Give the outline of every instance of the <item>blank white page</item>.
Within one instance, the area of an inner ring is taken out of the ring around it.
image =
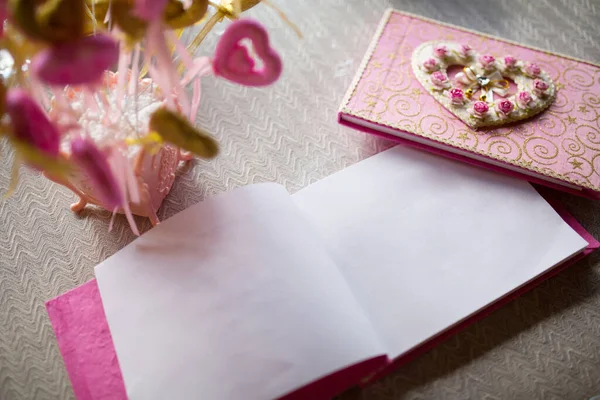
[[[564,222],[539,194],[527,183],[404,147],[395,147],[343,170],[296,193],[293,198],[322,235],[333,256],[392,356],[396,357],[461,320],[583,249],[588,244]]]
[[[271,183],[241,188],[195,205],[157,226],[96,268],[97,281],[129,398],[133,400],[172,399],[269,399],[278,397],[326,374],[385,352],[343,278],[283,187]]]

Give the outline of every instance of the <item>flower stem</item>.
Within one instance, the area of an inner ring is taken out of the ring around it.
[[[206,23],[200,31],[195,37],[192,41],[187,48],[188,52],[193,55],[204,39],[210,31],[217,23],[222,21],[225,17],[225,13],[218,8],[215,13]]]

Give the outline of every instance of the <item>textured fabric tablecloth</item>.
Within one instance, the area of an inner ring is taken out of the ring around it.
[[[164,219],[210,195],[250,183],[266,181],[280,182],[292,192],[388,147],[392,144],[337,125],[337,108],[365,52],[384,10],[389,6],[553,51],[600,63],[600,0],[516,0],[494,1],[461,0],[349,1],[275,1],[301,29],[306,38],[299,40],[269,8],[261,6],[249,13],[269,26],[275,47],[281,50],[285,64],[283,79],[270,89],[249,89],[206,78],[198,123],[214,134],[222,147],[222,156],[211,162],[197,161],[182,171],[158,215]],[[592,256],[454,337],[369,388],[344,394],[341,399],[585,399],[600,393],[600,256]],[[107,232],[110,214],[86,210],[81,217],[73,215],[67,206],[76,199],[71,193],[22,168],[21,180],[15,195],[0,202],[0,400],[31,399],[73,399],[72,391],[43,302],[93,278],[93,267],[134,239],[123,217],[118,219],[113,233]],[[600,203],[561,194],[568,208],[596,237],[600,237]],[[7,189],[13,155],[4,141],[0,145],[0,194]],[[202,51],[208,53],[213,49],[222,26],[208,40]],[[149,229],[148,221],[137,219],[143,230]]]

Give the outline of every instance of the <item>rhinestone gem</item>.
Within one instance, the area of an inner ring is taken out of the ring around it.
[[[476,78],[479,85],[484,86],[488,85],[490,83],[490,79],[488,77],[482,76],[477,76]]]

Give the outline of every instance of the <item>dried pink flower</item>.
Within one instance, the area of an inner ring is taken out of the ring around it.
[[[40,151],[55,158],[59,153],[60,135],[58,129],[53,125],[37,102],[23,89],[15,88],[8,91],[6,95],[6,111],[10,118],[15,138],[28,144]]]
[[[483,55],[479,57],[479,61],[484,70],[489,71],[495,69],[495,59],[493,56],[489,55]]]
[[[87,84],[99,81],[106,70],[118,62],[119,48],[117,42],[109,36],[104,34],[98,34],[73,41],[59,44],[40,51],[33,59],[31,67],[33,72],[45,83],[58,86]]]
[[[528,108],[533,99],[532,98],[529,92],[522,91],[524,92],[519,92],[516,97],[516,101],[518,106],[525,109]]]
[[[508,56],[504,58],[504,63],[506,67],[506,68],[510,70],[515,68],[518,60],[514,57],[510,56]]]
[[[149,22],[154,21],[162,17],[165,8],[169,0],[135,0],[132,14],[137,17],[141,19]]]
[[[446,88],[450,86],[450,82],[446,74],[443,73],[439,71],[437,71],[432,73],[431,78],[431,82],[434,87],[438,89],[442,89]]]
[[[541,73],[541,69],[537,64],[533,63],[526,63],[523,68],[523,72],[528,76],[534,78],[538,77]]]
[[[433,52],[434,56],[440,59],[442,59],[446,57],[448,53],[448,50],[446,46],[442,45],[438,45],[434,47]]]
[[[535,79],[532,86],[533,91],[536,96],[543,96],[549,88],[549,84],[544,81],[540,79]]]
[[[123,205],[124,201],[123,194],[117,181],[111,169],[106,156],[103,152],[99,150],[93,140],[88,138],[75,138],[71,143],[71,158],[82,170],[88,177],[95,190],[95,194],[99,197],[98,199],[106,209],[112,210]]]
[[[472,54],[472,48],[467,44],[462,44],[458,52],[461,57],[463,58],[467,58],[471,56]]]
[[[431,72],[433,72],[439,70],[440,66],[438,62],[438,61],[433,58],[432,58],[425,60],[423,63],[423,67],[426,71]]]

